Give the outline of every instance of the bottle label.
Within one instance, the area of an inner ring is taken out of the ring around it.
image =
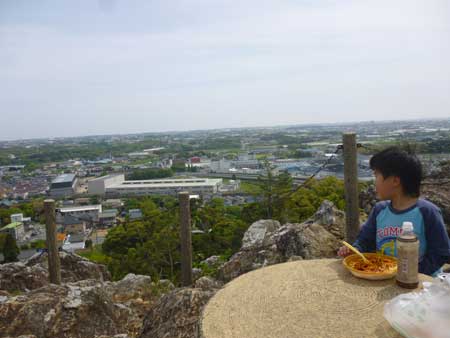
[[[400,264],[400,266],[398,267],[401,272],[401,273],[406,274],[408,273],[408,259],[406,258],[404,259],[399,262]]]
[[[399,241],[397,243],[398,255],[398,259],[397,280],[404,283],[414,283],[418,282],[418,263],[419,249],[419,245],[418,241],[406,243]]]

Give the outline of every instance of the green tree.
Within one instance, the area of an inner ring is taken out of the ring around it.
[[[287,219],[287,216],[285,210],[286,203],[289,198],[289,194],[292,190],[292,179],[289,173],[284,172],[276,176],[273,173],[274,167],[266,160],[263,165],[265,174],[266,175],[258,177],[258,183],[261,193],[260,195],[263,199],[263,205],[266,210],[265,216],[270,219],[277,219],[284,223]]]
[[[151,275],[153,279],[168,278],[177,283],[180,276],[180,249],[179,208],[177,200],[171,197],[154,197],[137,199],[132,203],[143,210],[143,216],[142,220],[131,222],[126,222],[110,230],[102,246],[103,254],[108,257],[101,260],[108,262],[108,267],[114,279],[120,279],[128,273],[135,273]],[[240,248],[243,235],[249,225],[241,219],[241,207],[226,207],[222,199],[214,199],[203,205],[201,201],[191,200],[191,214],[193,226],[204,232],[192,234],[193,255],[195,264],[212,255],[218,255],[227,258]]]
[[[13,236],[11,236],[8,232],[5,237],[3,246],[3,250],[4,261],[5,263],[18,261],[17,260],[17,258],[20,252],[20,251]]]
[[[91,239],[87,239],[85,242],[85,248],[92,248],[92,244],[93,244]]]
[[[289,202],[291,191],[292,193],[293,181],[291,176],[288,172],[284,172],[278,175],[274,183],[273,192],[273,201],[272,199],[274,216],[272,217],[283,223],[288,222],[287,206],[288,200]]]
[[[129,273],[134,273],[151,275],[154,279],[169,278],[175,281],[179,279],[179,229],[178,210],[173,206],[174,199],[161,198],[157,200],[159,207],[151,197],[133,201],[134,206],[138,206],[143,212],[142,220],[124,223],[112,229],[108,234],[102,246],[103,252],[111,258],[108,265],[114,279],[118,279]]]
[[[286,204],[287,216],[288,220],[292,222],[301,222],[312,216],[317,210],[325,199],[334,203],[336,207],[342,210],[345,208],[345,197],[344,182],[334,177],[330,176],[320,180],[312,180],[304,187],[302,187],[291,194]]]
[[[98,196],[91,196],[89,199],[91,204],[98,204],[100,203],[99,198]]]
[[[13,207],[5,209],[0,208],[0,219],[2,224],[5,225],[11,223],[11,218],[9,217],[13,214],[21,213],[23,212],[21,209],[16,206]]]
[[[273,217],[273,210],[274,206],[273,204],[275,179],[273,173],[274,168],[266,158],[263,165],[265,175],[258,177],[258,181],[261,191],[261,195],[263,198],[264,207],[266,208],[266,217],[270,219]]]

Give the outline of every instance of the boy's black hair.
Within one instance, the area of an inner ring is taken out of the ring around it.
[[[396,147],[391,147],[375,154],[370,160],[370,169],[379,171],[383,176],[385,178],[392,176],[399,176],[404,193],[412,197],[419,197],[420,193],[420,188],[422,177],[422,167],[421,163],[415,154],[406,152]]]

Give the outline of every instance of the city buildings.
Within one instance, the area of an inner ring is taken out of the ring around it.
[[[108,188],[118,185],[119,185],[126,180],[125,179],[124,174],[111,174],[113,175],[108,175],[96,178],[88,181],[88,193],[92,195],[102,195],[102,196],[106,194]]]
[[[116,209],[104,209],[99,215],[99,225],[102,226],[111,227],[115,226],[117,222],[116,217],[118,213],[118,210]]]
[[[56,221],[59,225],[64,223],[64,218],[69,215],[80,220],[86,221],[88,225],[94,222],[98,222],[99,218],[99,215],[102,211],[102,205],[89,205],[85,206],[79,206],[56,208]]]
[[[65,233],[70,234],[84,234],[86,231],[86,221],[81,219],[77,217],[75,217],[69,214],[65,214],[63,221],[63,226]]]
[[[76,174],[64,174],[60,175],[53,180],[51,184],[49,193],[51,197],[58,198],[63,198],[72,196],[74,194],[77,182]]]
[[[170,179],[141,180],[126,181],[123,175],[109,175],[92,180],[88,182],[88,189],[90,194],[110,196],[140,196],[156,194],[159,195],[175,195],[179,192],[186,191],[192,194],[204,195],[217,193],[219,188],[222,183],[222,179],[192,178],[188,178],[178,179],[174,178]]]

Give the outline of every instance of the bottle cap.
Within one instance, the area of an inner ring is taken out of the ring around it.
[[[413,223],[411,222],[409,222],[405,221],[404,223],[403,221],[402,227],[402,231],[405,232],[410,232],[414,231]]]

